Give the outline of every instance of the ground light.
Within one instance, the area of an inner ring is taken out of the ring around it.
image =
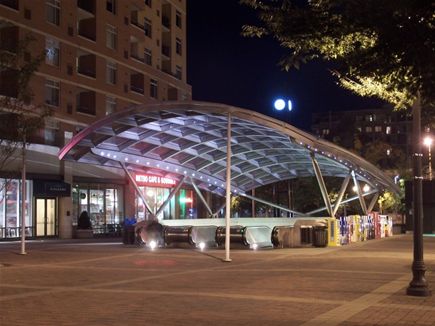
[[[256,250],[258,249],[258,244],[255,243],[251,245],[251,249]]]
[[[198,247],[199,247],[202,252],[204,250],[206,246],[204,242],[200,242],[202,243],[199,243]]]
[[[153,240],[149,242],[149,247],[152,251],[153,250],[157,247],[157,242]]]

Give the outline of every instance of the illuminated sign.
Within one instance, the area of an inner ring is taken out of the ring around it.
[[[175,186],[176,184],[176,180],[171,178],[152,175],[137,175],[136,174],[135,179],[138,184],[151,186],[170,187]]]

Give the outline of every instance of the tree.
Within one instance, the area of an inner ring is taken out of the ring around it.
[[[0,67],[1,79],[0,114],[0,171],[5,175],[11,177],[15,176],[14,171],[10,172],[6,172],[8,165],[16,156],[21,154],[22,161],[21,172],[21,225],[22,240],[21,253],[25,255],[25,214],[26,208],[25,204],[26,192],[25,186],[26,182],[26,148],[27,144],[37,131],[44,126],[45,118],[51,115],[51,111],[44,105],[35,105],[31,104],[33,95],[30,85],[30,80],[38,68],[45,55],[45,52],[32,56],[30,52],[30,44],[34,39],[30,36],[26,36],[21,40],[9,39],[4,42],[0,48]],[[2,186],[7,188],[8,184],[8,179]]]
[[[423,260],[422,237],[422,194],[421,171],[421,128],[420,113],[421,103],[425,108],[434,106],[435,67],[434,63],[435,45],[435,6],[432,1],[399,0],[395,1],[355,0],[310,0],[306,1],[288,0],[240,0],[259,12],[260,26],[243,26],[243,35],[262,37],[268,35],[272,36],[285,48],[291,52],[280,63],[285,69],[298,68],[302,63],[318,59],[332,62],[335,66],[332,72],[340,85],[364,97],[376,96],[394,105],[395,109],[405,109],[413,107],[413,127],[415,151],[414,160],[414,249],[413,278],[407,290],[407,294],[426,296],[430,294],[424,275],[426,269]]]

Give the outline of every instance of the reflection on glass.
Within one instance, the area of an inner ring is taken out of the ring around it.
[[[36,235],[39,236],[45,236],[45,199],[37,199],[36,202]]]
[[[52,236],[55,235],[55,199],[47,199],[46,212],[47,227],[47,231],[46,235],[48,236]]]

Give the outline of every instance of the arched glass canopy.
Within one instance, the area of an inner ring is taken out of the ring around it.
[[[382,171],[360,157],[336,145],[316,137],[281,121],[249,110],[221,104],[190,101],[162,102],[154,104],[134,106],[108,116],[92,124],[77,134],[59,153],[59,158],[79,162],[114,167],[125,167],[130,171],[180,179],[184,177],[185,182],[193,182],[199,188],[224,196],[226,178],[227,128],[228,117],[231,116],[231,188],[234,193],[244,193],[258,187],[283,180],[316,175],[316,164],[323,176],[347,177],[352,173],[355,179],[366,183],[378,190],[388,189],[396,193],[399,189]]]

